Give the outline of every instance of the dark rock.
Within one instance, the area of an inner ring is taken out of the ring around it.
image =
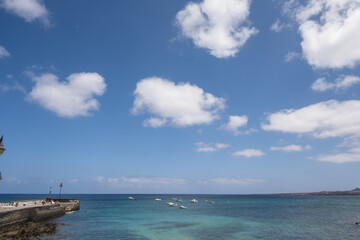
[[[16,225],[14,225],[7,229],[0,232],[0,239],[18,240],[33,239],[40,239],[40,236],[47,235],[51,235],[56,233],[56,229],[57,223],[51,222],[27,222],[27,223]]]

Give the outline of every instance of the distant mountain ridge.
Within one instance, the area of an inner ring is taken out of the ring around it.
[[[303,193],[294,193],[284,194],[287,195],[351,195],[355,196],[356,195],[360,195],[360,188],[356,188],[352,190],[342,191],[323,191],[319,192]]]

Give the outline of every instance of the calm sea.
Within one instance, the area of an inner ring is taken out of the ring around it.
[[[360,226],[353,224],[360,221],[360,196],[281,196],[235,195],[62,195],[63,198],[81,198],[81,210],[66,215],[53,221],[66,224],[58,227],[56,235],[42,239],[78,240],[83,239],[162,239],[166,240],[179,239],[198,239],[215,240],[229,239],[254,240],[360,240]],[[41,199],[47,195],[0,195],[0,201],[31,199]],[[184,202],[177,202],[178,205],[185,205],[187,209],[181,209],[166,205],[167,200],[175,202],[172,198],[180,198]],[[198,203],[189,203],[192,198],[198,199]],[[129,201],[128,196],[134,197],[138,201]],[[154,200],[161,197],[162,201]],[[215,200],[215,204],[208,203]]]

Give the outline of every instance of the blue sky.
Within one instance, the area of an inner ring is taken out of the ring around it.
[[[64,183],[63,193],[232,193],[236,194],[290,192],[348,189],[358,187],[360,154],[360,74],[359,70],[360,56],[360,0],[261,1],[257,0],[151,1],[84,1],[0,0],[0,134],[4,135],[5,152],[0,158],[1,181],[0,193],[46,193],[51,185],[55,190],[60,182]]]

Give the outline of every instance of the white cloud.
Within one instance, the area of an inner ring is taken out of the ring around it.
[[[304,147],[300,145],[296,145],[292,144],[293,145],[283,146],[281,147],[273,146],[269,149],[272,151],[276,151],[293,152],[298,152],[306,150],[310,150],[311,148],[311,146],[307,145]]]
[[[97,73],[75,73],[66,78],[67,81],[59,82],[57,76],[50,74],[45,74],[38,76],[32,76],[32,80],[35,82],[35,86],[33,87],[31,92],[27,95],[27,99],[36,102],[41,106],[56,113],[58,116],[71,118],[79,116],[90,116],[90,111],[99,109],[99,104],[95,97],[103,95],[106,89],[105,79]]]
[[[70,179],[66,182],[69,183],[78,183],[78,179]]]
[[[299,53],[295,52],[288,52],[285,57],[285,62],[289,62],[297,58],[301,57],[301,55]]]
[[[19,91],[25,93],[26,91],[24,87],[25,86],[23,86],[17,82],[15,81],[14,81],[10,84],[5,84],[7,83],[1,84],[0,85],[0,91],[4,92],[11,91]]]
[[[234,177],[228,178],[224,177],[226,178],[217,178],[207,179],[199,182],[199,184],[206,184],[213,183],[221,185],[231,185],[246,186],[264,182],[266,181],[263,179],[254,179],[246,178]]]
[[[22,18],[27,22],[32,22],[36,20],[38,20],[44,24],[45,26],[49,26],[50,25],[49,16],[50,15],[44,4],[42,0],[0,0],[0,7]]]
[[[329,82],[324,78],[320,78],[315,81],[312,85],[311,88],[315,91],[322,92],[333,89],[337,90],[341,89],[345,89],[350,87],[356,84],[360,83],[360,77],[351,75],[346,75],[348,76],[342,76],[336,79],[335,82]]]
[[[360,140],[359,136],[349,136],[351,137],[346,137],[342,143],[338,145],[334,148],[333,153],[327,154],[322,154],[318,155],[315,157],[310,157],[310,159],[319,160],[317,161],[335,163],[340,164],[352,162],[360,162]]]
[[[268,131],[277,131],[290,133],[307,134],[311,135],[317,138],[339,137],[343,136],[360,135],[360,101],[354,100],[340,102],[335,100],[329,100],[331,101],[322,102],[305,107],[297,110],[293,109],[288,109],[275,113],[270,114],[267,119],[268,123],[262,124],[262,129]]]
[[[116,178],[109,178],[107,179],[108,183],[113,184],[118,184],[119,180]]]
[[[159,118],[155,118],[154,117],[147,119],[143,122],[143,126],[146,127],[151,127],[156,128],[166,125],[167,121],[166,119]]]
[[[4,181],[10,183],[17,183],[18,184],[22,183],[22,180],[15,177],[4,177]]]
[[[151,177],[121,177],[117,178],[108,178],[107,181],[111,186],[116,187],[144,187],[149,186],[153,187],[170,186],[176,186],[183,185],[187,183],[187,179],[177,178],[171,178]]]
[[[168,80],[156,77],[143,79],[137,83],[134,93],[135,97],[132,113],[137,114],[145,112],[155,116],[144,121],[144,126],[159,127],[168,124],[175,126],[183,127],[201,124],[209,124],[219,117],[217,113],[225,108],[225,100],[221,98],[218,98],[209,93],[205,93],[202,89],[194,85],[187,83],[182,83],[176,84]]]
[[[216,148],[221,149],[227,148],[230,147],[230,144],[218,143],[215,144]]]
[[[2,46],[0,44],[0,59],[7,57],[10,57],[10,53]]]
[[[357,147],[348,149],[347,151],[339,153],[323,155],[318,155],[315,159],[319,161],[326,162],[337,163],[339,164],[351,162],[360,162],[360,146]]]
[[[240,127],[246,126],[246,125],[248,121],[248,117],[245,115],[241,116],[229,116],[229,121],[225,126],[224,124],[223,129],[227,130],[227,131],[231,132],[236,135],[239,135],[241,132],[237,129]]]
[[[317,68],[333,68],[354,67],[360,60],[360,7],[360,0],[309,0],[306,5],[293,4],[296,1],[290,1],[291,3],[286,6],[288,13],[291,4],[293,8],[291,13],[295,15],[298,23],[300,24],[299,31],[303,39],[301,44],[304,55],[309,64]]]
[[[102,176],[97,176],[96,178],[95,176],[95,181],[101,183],[99,182],[103,182],[105,178]]]
[[[312,84],[311,89],[315,91],[322,92],[335,88],[335,84],[330,82],[327,82],[325,78],[319,78]]]
[[[197,148],[197,152],[213,152],[230,147],[230,145],[229,144],[221,143],[210,143],[198,142],[194,144],[199,148]]]
[[[281,32],[286,25],[283,23],[278,19],[271,25],[270,30],[271,30],[275,32]]]
[[[238,157],[242,156],[248,158],[256,157],[260,157],[265,155],[265,153],[260,150],[256,149],[245,149],[241,151],[238,151],[232,154],[232,156]]]
[[[213,152],[218,151],[218,149],[214,147],[200,147],[196,150],[199,152]]]
[[[248,18],[250,11],[250,0],[205,0],[200,3],[189,2],[184,9],[177,13],[176,17],[176,21],[183,35],[188,38],[192,39],[194,44],[198,47],[208,49],[213,56],[220,58],[234,57],[250,37],[259,31],[253,27],[249,27]]]

